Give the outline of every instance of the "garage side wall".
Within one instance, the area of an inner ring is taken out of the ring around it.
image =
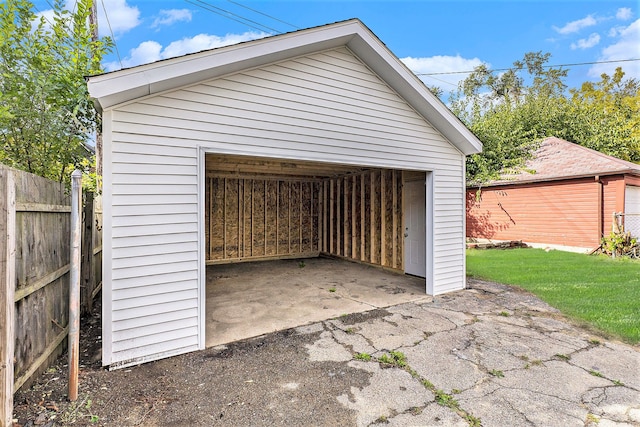
[[[381,169],[323,181],[322,193],[323,207],[321,245],[322,251],[337,256],[399,270],[403,270],[402,206],[402,171]]]
[[[222,154],[246,155],[370,166],[377,168],[433,171],[434,203],[434,294],[464,287],[464,156],[363,63],[346,48],[323,52],[239,73],[111,108],[105,112],[105,207],[105,261],[105,314],[103,361],[104,365],[123,366],[193,350],[204,344],[199,317],[203,302],[199,298],[199,250],[203,236],[199,236],[199,192],[205,181],[198,173],[199,149]]]

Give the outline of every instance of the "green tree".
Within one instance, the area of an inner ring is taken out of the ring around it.
[[[470,156],[467,161],[467,180],[471,183],[481,183],[498,177],[501,173],[522,168],[537,146],[545,137],[556,136],[617,157],[638,162],[640,158],[640,86],[635,79],[625,79],[621,69],[617,69],[614,76],[602,75],[600,83],[585,82],[580,89],[567,90],[565,82],[567,70],[546,65],[550,58],[549,53],[534,52],[525,54],[522,60],[515,62],[512,68],[499,75],[482,65],[476,68],[451,97],[452,110],[484,144],[484,153]]]
[[[8,0],[0,5],[0,145],[0,162],[58,181],[66,181],[71,168],[81,166],[90,153],[86,145],[96,128],[98,116],[89,98],[84,76],[101,72],[100,60],[112,45],[108,38],[92,41],[88,20],[92,0],[80,0],[76,2],[75,12],[65,11],[63,0],[57,0],[53,5],[54,16],[52,22],[48,22],[42,17],[37,17],[31,2],[27,0]]]
[[[563,81],[567,73],[565,69],[545,67],[551,55],[538,52],[525,54],[523,59],[515,62],[512,68],[498,75],[482,64],[462,82],[458,91],[452,97],[452,109],[483,143],[484,149],[482,153],[470,156],[467,161],[467,178],[469,182],[479,183],[495,178],[502,172],[521,168],[541,139],[552,134],[565,106],[564,91],[566,87]]]
[[[624,79],[624,72],[618,67],[613,75],[601,74],[601,80],[595,83],[589,82],[584,82],[580,88],[570,90],[569,109],[565,123],[565,138],[577,142],[586,147],[623,159],[639,163],[640,159],[640,82],[635,79]]]

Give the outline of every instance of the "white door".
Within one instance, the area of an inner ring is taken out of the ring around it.
[[[405,252],[405,273],[421,277],[426,277],[426,195],[425,181],[407,181],[404,186],[405,190],[405,231],[404,229],[405,242],[404,246]]]

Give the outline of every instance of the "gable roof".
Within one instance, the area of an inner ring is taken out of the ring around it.
[[[482,144],[450,110],[358,19],[335,23],[186,55],[109,73],[88,77],[88,89],[98,108],[104,110],[139,98],[196,83],[201,81],[319,51],[345,46],[349,49],[452,143],[460,151],[466,155],[481,152]]]
[[[493,181],[483,186],[527,183],[574,178],[620,174],[627,174],[640,175],[640,165],[613,157],[602,153],[556,137],[550,137],[545,139],[534,153],[532,159],[526,162],[525,169],[516,174],[504,174],[501,179]]]

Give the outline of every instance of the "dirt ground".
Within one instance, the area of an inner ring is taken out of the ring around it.
[[[14,416],[19,422],[13,426],[159,426],[264,425],[273,424],[330,426],[355,424],[355,413],[335,402],[335,396],[349,392],[350,387],[363,387],[368,383],[369,375],[344,363],[326,362],[296,363],[307,358],[306,344],[312,343],[321,332],[299,335],[291,329],[130,368],[110,372],[102,368],[100,359],[101,339],[100,303],[94,307],[93,316],[81,319],[79,399],[76,403],[67,401],[68,367],[66,353],[28,389],[18,391],[14,397]],[[383,309],[341,317],[345,322],[358,321],[387,314]],[[287,387],[298,387],[301,377],[305,377],[303,399],[298,388],[293,401],[287,394]]]

